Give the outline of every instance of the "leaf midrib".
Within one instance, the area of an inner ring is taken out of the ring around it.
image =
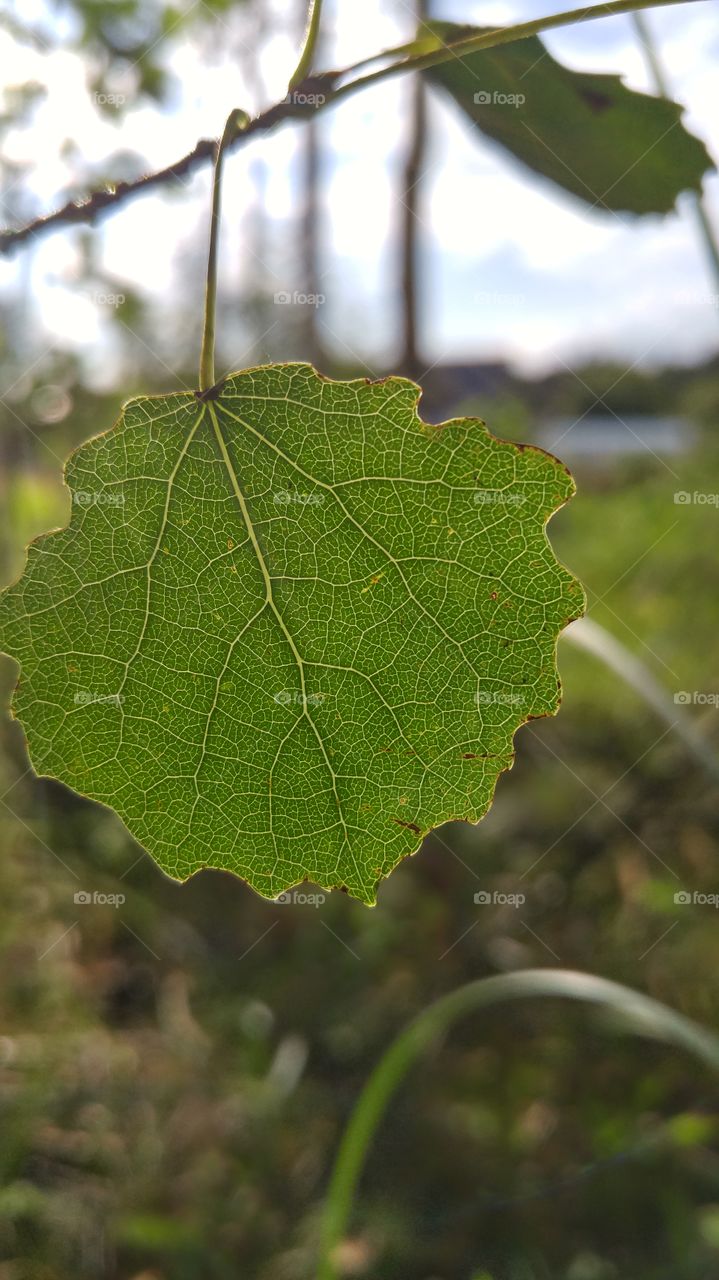
[[[247,505],[237,474],[231,460],[214,405],[210,404],[209,409],[215,436],[254,551],[262,574],[266,593],[265,603],[269,606],[289,646],[297,667],[300,681],[302,702],[300,715],[293,726],[293,730],[304,715],[307,720],[318,744],[330,777],[332,790],[343,833],[343,838],[357,873],[361,876],[353,851],[337,787],[337,779],[321,735],[308,709],[304,662],[291,633],[274,599],[272,581]],[[278,749],[278,753],[289,737],[288,733]],[[274,770],[276,759],[270,772]]]

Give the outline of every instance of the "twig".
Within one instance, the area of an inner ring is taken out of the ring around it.
[[[427,51],[426,40],[386,51],[377,57],[392,57],[401,52],[401,60],[342,84],[338,83],[354,75],[368,60],[343,69],[311,75],[293,88],[286,98],[253,118],[246,127],[227,147],[232,151],[256,134],[267,132],[290,120],[306,117],[371,84],[403,72],[424,69],[448,60],[526,38],[550,29],[643,9],[690,3],[694,0],[608,0],[601,4],[548,16],[528,22],[487,32]],[[166,168],[94,193],[82,201],[70,201],[54,212],[37,218],[21,227],[0,232],[0,255],[8,255],[31,238],[46,234],[59,226],[94,222],[106,212],[117,208],[136,196],[190,176],[201,166],[214,160],[216,148],[215,139],[201,139],[194,149]],[[413,48],[422,48],[422,53],[411,53]]]
[[[40,217],[17,229],[10,229],[0,232],[0,255],[8,255],[29,239],[49,233],[62,225],[94,223],[105,213],[116,209],[135,197],[190,177],[201,167],[214,161],[217,143],[215,138],[199,139],[193,150],[165,168],[93,193],[84,200],[68,202],[56,211]],[[251,136],[272,130],[288,120],[305,117],[317,107],[299,105],[285,100],[274,105],[250,120],[246,129],[229,144],[228,151],[238,148]],[[314,76],[302,86],[309,95],[327,89],[335,83],[337,76],[333,73],[326,73],[319,77]]]

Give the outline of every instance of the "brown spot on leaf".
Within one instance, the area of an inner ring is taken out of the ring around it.
[[[391,819],[398,825],[399,825],[412,831],[417,835],[421,835],[421,828],[417,824],[395,818]]]

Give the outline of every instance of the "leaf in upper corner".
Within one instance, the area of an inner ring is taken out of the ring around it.
[[[0,618],[0,644],[22,667],[13,710],[25,729],[34,768],[113,808],[168,875],[183,879],[206,865],[235,872],[268,898],[307,878],[372,903],[377,883],[434,828],[451,819],[479,820],[489,806],[498,774],[512,764],[512,734],[527,718],[555,713],[559,701],[555,654],[558,631],[583,610],[582,588],[552,555],[544,524],[573,491],[571,476],[557,460],[539,450],[494,439],[478,419],[428,426],[417,416],[418,387],[406,380],[330,382],[305,364],[264,366],[230,376],[218,400],[201,405],[192,393],[132,400],[113,429],[79,448],[66,466],[73,507],[70,525],[31,544],[24,574],[4,595]]]
[[[497,141],[531,169],[598,210],[639,214],[670,212],[683,190],[701,191],[702,175],[714,165],[703,143],[681,124],[682,108],[676,103],[628,89],[617,75],[571,71],[555,60],[537,36],[446,61],[424,72],[432,82],[445,88],[482,132]],[[447,23],[430,24],[443,43],[451,43],[483,31]]]

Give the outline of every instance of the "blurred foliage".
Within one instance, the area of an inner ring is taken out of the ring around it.
[[[172,82],[166,64],[171,45],[191,31],[197,36],[197,27],[207,27],[244,4],[245,0],[208,0],[183,7],[158,0],[114,0],[60,0],[43,19],[27,20],[22,17],[5,15],[0,22],[16,41],[44,51],[60,47],[81,52],[88,68],[88,89],[102,112],[122,111],[144,97],[162,104],[170,91]]]

